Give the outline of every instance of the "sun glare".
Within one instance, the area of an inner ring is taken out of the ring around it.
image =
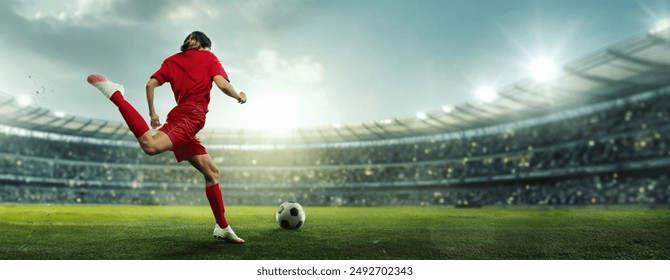
[[[534,80],[541,82],[547,82],[553,80],[557,76],[558,72],[558,68],[555,63],[551,60],[546,58],[537,58],[531,62],[528,68],[529,73]]]
[[[656,23],[654,27],[651,31],[652,34],[658,33],[667,29],[670,28],[670,18],[667,18],[660,20]]]
[[[256,130],[261,130],[276,134],[284,134],[288,133],[294,128],[301,126],[300,108],[297,99],[290,96],[269,96],[257,100],[253,103],[249,103],[245,106],[250,105],[244,111],[242,118],[240,121],[245,128]]]

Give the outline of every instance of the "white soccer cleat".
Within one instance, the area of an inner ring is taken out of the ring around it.
[[[121,85],[110,81],[105,77],[101,75],[96,74],[92,75],[89,75],[87,79],[88,83],[92,85],[101,91],[107,98],[111,98],[111,97],[116,91],[120,91],[123,96],[124,92],[124,87]]]
[[[214,238],[222,239],[228,242],[237,244],[241,244],[245,243],[245,241],[237,236],[234,232],[230,226],[227,227],[223,229],[217,224],[216,225],[213,234]]]

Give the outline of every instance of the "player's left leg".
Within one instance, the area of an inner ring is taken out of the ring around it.
[[[240,244],[244,243],[245,241],[237,236],[229,225],[225,217],[225,208],[219,184],[219,171],[212,159],[208,154],[192,156],[188,161],[193,166],[204,175],[206,183],[205,190],[208,200],[216,221],[216,225],[213,234],[215,237],[220,238],[233,243]]]
[[[173,145],[168,135],[161,131],[153,135],[150,130],[145,120],[130,103],[127,102],[124,97],[124,87],[107,79],[107,78],[101,75],[89,75],[87,81],[99,90],[117,106],[124,120],[133,134],[137,139],[143,151],[149,155],[155,155],[172,149]]]
[[[138,138],[150,131],[149,127],[144,119],[131,104],[126,101],[123,95],[124,93],[124,87],[107,79],[107,78],[101,75],[89,75],[87,79],[88,83],[95,87],[105,96],[117,106],[124,120],[135,137]]]

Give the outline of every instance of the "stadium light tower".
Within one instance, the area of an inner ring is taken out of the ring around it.
[[[551,60],[547,58],[537,58],[532,61],[528,67],[529,73],[533,79],[539,82],[548,82],[552,80],[557,76],[558,72],[558,68],[555,63]]]

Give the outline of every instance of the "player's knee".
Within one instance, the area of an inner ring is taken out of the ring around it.
[[[220,174],[218,169],[214,167],[206,172],[205,177],[206,180],[210,182],[218,182],[218,181]]]
[[[141,147],[145,154],[152,156],[157,154],[160,153],[159,149],[158,149],[154,146],[147,143],[141,143]]]
[[[211,172],[210,177],[214,180],[218,180],[218,179],[220,175],[219,170],[216,168],[214,168]]]

